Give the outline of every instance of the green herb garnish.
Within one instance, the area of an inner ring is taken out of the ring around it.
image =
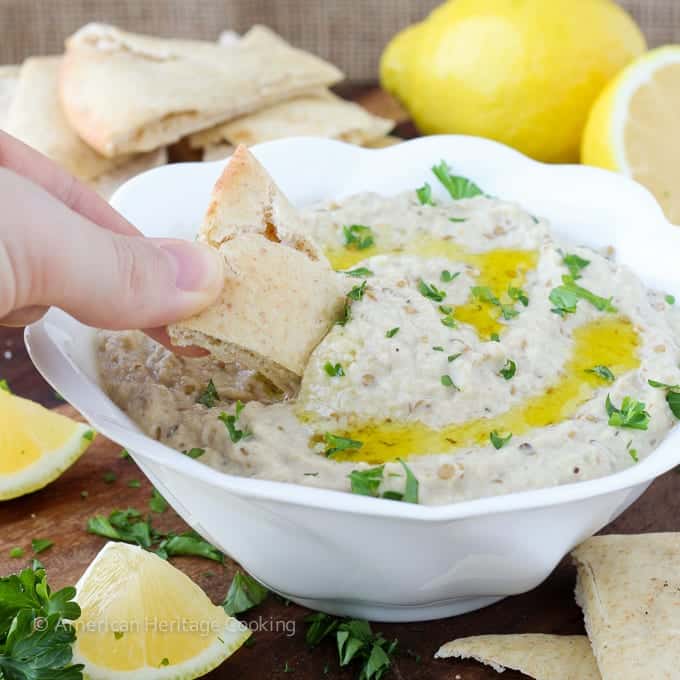
[[[160,514],[166,511],[169,506],[167,502],[157,489],[153,486],[151,497],[149,501],[149,507],[151,511],[155,513]]]
[[[489,437],[490,441],[496,450],[503,448],[509,441],[512,437],[511,433],[504,437],[494,430],[495,431],[490,432]]]
[[[359,301],[363,298],[366,288],[368,282],[364,281],[362,283],[352,288],[347,295],[348,298],[353,301]]]
[[[676,301],[676,297],[670,294],[666,294],[665,297],[665,301],[670,305],[674,305]]]
[[[348,276],[359,278],[367,277],[375,275],[373,271],[365,267],[361,267],[345,272],[344,273]]]
[[[218,417],[219,420],[223,422],[228,431],[230,439],[232,443],[237,443],[252,436],[252,432],[246,427],[239,429],[236,426],[239,420],[240,415],[244,408],[244,404],[239,400],[237,400],[235,406],[235,410],[234,414],[229,414],[222,412]]]
[[[196,459],[200,457],[205,454],[205,449],[195,447],[197,448],[192,448],[188,450],[183,450],[183,454],[193,459]]]
[[[434,206],[435,204],[432,197],[432,191],[431,187],[429,183],[425,182],[425,184],[421,187],[416,190],[417,197],[421,205],[427,205]]]
[[[328,458],[338,452],[348,450],[359,449],[363,446],[363,442],[343,437],[329,433],[324,433],[324,440],[328,446],[324,453]]]
[[[32,539],[31,544],[33,553],[38,554],[43,552],[52,547],[55,544],[49,539]]]
[[[11,394],[11,391],[8,383],[6,379],[0,379],[0,390],[4,391]]]
[[[92,430],[88,430],[83,433],[82,438],[87,440],[89,441],[93,441],[95,436],[95,432]]]
[[[601,311],[616,312],[617,308],[612,303],[612,298],[606,298],[599,296],[584,288],[575,284],[572,276],[562,276],[563,285],[555,288],[551,292],[549,296],[550,301],[556,306],[551,311],[562,316],[568,313],[574,313],[579,299],[585,300]]]
[[[444,348],[440,346],[434,346],[431,348],[435,351],[442,352],[444,351]]]
[[[387,338],[391,338],[395,336],[399,331],[401,327],[394,327],[386,332],[386,334],[385,334]]]
[[[369,226],[355,224],[350,226],[343,226],[343,231],[346,247],[358,250],[364,250],[369,248],[374,245],[375,242],[373,232]]]
[[[442,282],[447,283],[452,281],[457,278],[460,274],[460,272],[451,273],[449,270],[443,270],[441,273],[440,278]]]
[[[609,417],[608,422],[610,426],[643,430],[647,430],[650,419],[650,415],[645,409],[645,404],[628,396],[624,397],[620,408],[615,407],[611,401],[610,396],[607,395],[605,405],[606,411]]]
[[[267,598],[269,591],[257,581],[247,574],[240,571],[237,571],[233,578],[225,599],[222,605],[226,613],[231,616],[242,613],[249,610],[260,604]]]
[[[495,342],[500,342],[500,338],[498,333],[494,332],[495,333],[491,333],[490,337],[490,341]]]
[[[432,167],[432,171],[453,199],[455,200],[474,197],[482,194],[481,189],[473,182],[469,179],[461,176],[451,175],[451,169],[443,159],[439,164]]]
[[[525,307],[527,307],[529,303],[529,299],[526,293],[523,289],[516,287],[509,286],[508,291],[508,296],[514,301],[518,301]]]
[[[428,284],[421,278],[418,282],[418,290],[423,296],[436,302],[442,302],[447,295],[446,291],[439,289],[433,284]]]
[[[667,390],[666,399],[668,405],[671,411],[676,418],[680,419],[680,385],[671,385],[653,380],[648,380],[648,384],[653,387]]]
[[[574,280],[581,278],[581,271],[590,264],[590,261],[582,258],[575,254],[565,254],[562,261],[568,269],[571,277]]]
[[[506,380],[510,380],[515,376],[517,367],[516,362],[511,359],[506,359],[504,367],[499,371],[499,375],[500,375]]]
[[[496,306],[500,306],[500,302],[498,298],[494,295],[490,288],[486,286],[472,286],[470,290],[473,296],[479,300]]]
[[[448,220],[454,223],[459,223],[466,222],[467,220],[467,218],[462,218],[452,217]]]
[[[454,328],[457,327],[457,323],[454,317],[450,315],[446,316],[440,320],[443,325],[450,328]]]
[[[193,531],[189,531],[179,534],[169,534],[161,540],[157,550],[157,554],[164,559],[177,556],[196,556],[222,563],[224,559],[223,554],[211,544],[206,541]]]
[[[14,559],[18,559],[23,557],[25,553],[23,548],[16,546],[18,547],[13,547],[9,552],[9,557]]]
[[[462,351],[458,353],[452,354],[447,357],[448,362],[450,363],[454,361],[462,355]]]
[[[205,389],[201,392],[196,401],[196,403],[204,405],[208,408],[212,408],[220,399],[219,395],[212,379],[211,379]]]
[[[324,369],[327,375],[331,377],[341,377],[345,376],[345,372],[340,363],[332,364],[329,362],[325,362]]]
[[[110,470],[108,470],[103,473],[102,477],[103,481],[107,484],[111,484],[115,482],[117,479],[117,475],[114,471]]]
[[[597,365],[589,369],[585,369],[585,372],[591,374],[595,375],[607,382],[614,382],[615,378],[613,373],[607,366],[601,365]]]
[[[384,465],[363,470],[353,470],[348,476],[350,480],[352,493],[369,496],[377,496],[379,487],[383,479]]]
[[[639,462],[639,458],[637,450],[635,448],[631,448],[632,441],[633,440],[629,441],[626,448],[630,456],[636,464]]]
[[[453,388],[458,391],[460,391],[460,389],[454,382],[451,377],[447,374],[441,376],[440,381],[444,387]]]
[[[127,482],[127,486],[130,488],[141,488],[141,481],[137,479],[132,479]]]

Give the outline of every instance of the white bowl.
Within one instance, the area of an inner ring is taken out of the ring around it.
[[[234,559],[266,586],[295,602],[330,613],[383,621],[418,621],[462,613],[539,585],[571,548],[606,525],[634,502],[655,478],[680,462],[679,432],[676,427],[647,459],[622,472],[591,481],[434,507],[412,505],[296,485],[230,476],[212,469],[142,434],[138,427],[106,397],[99,383],[95,364],[94,331],[60,311],[55,310],[26,330],[26,343],[34,363],[52,386],[85,415],[93,427],[128,450],[147,476],[188,524]],[[332,141],[308,138],[282,140],[252,149],[291,200],[299,206],[368,190],[389,194],[415,188],[431,177],[430,166],[444,158],[456,173],[470,177],[488,193],[519,202],[531,212],[549,218],[557,231],[592,247],[615,245],[619,260],[634,269],[645,282],[680,297],[680,233],[668,223],[651,195],[639,185],[613,174],[588,167],[542,165],[491,141],[455,136],[421,138],[385,149],[366,150]],[[114,196],[113,205],[148,235],[193,238],[224,162],[208,164],[175,164],[155,169],[130,181]]]

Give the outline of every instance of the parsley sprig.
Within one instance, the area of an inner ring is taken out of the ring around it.
[[[645,409],[645,403],[636,400],[629,396],[624,397],[620,408],[615,407],[611,400],[608,394],[604,406],[609,417],[608,424],[614,427],[628,428],[642,430],[647,430],[651,416]]]
[[[503,436],[495,430],[489,433],[489,437],[490,441],[494,447],[494,448],[498,450],[502,448],[511,440],[512,434],[510,433],[505,436]]]
[[[432,189],[429,183],[425,182],[423,186],[416,189],[416,194],[419,201],[421,205],[425,205],[434,206],[435,204],[432,197]]]
[[[208,408],[214,407],[215,403],[220,400],[219,395],[212,379],[210,379],[206,387],[199,395],[196,401],[196,403],[206,406]]]
[[[324,453],[328,457],[330,457],[336,453],[348,450],[359,449],[363,446],[363,442],[344,437],[330,433],[324,433],[324,439],[327,445],[328,445]]]
[[[615,381],[615,376],[611,370],[607,366],[603,365],[596,365],[589,369],[585,369],[585,372],[589,374],[595,375],[605,381],[611,383]]]
[[[433,284],[427,283],[421,278],[418,282],[418,291],[425,297],[436,302],[442,302],[445,298],[447,294],[445,290],[439,289]]]
[[[575,254],[564,254],[562,259],[563,263],[569,270],[571,278],[574,280],[581,278],[580,272],[590,264],[590,261],[583,258]]]
[[[604,311],[613,313],[619,310],[612,304],[612,298],[607,298],[597,295],[575,283],[573,277],[566,275],[562,277],[563,284],[557,287],[552,290],[549,296],[550,301],[554,306],[551,311],[563,317],[567,314],[576,312],[577,304],[579,300],[585,300],[591,304],[600,311]]]
[[[362,470],[354,470],[347,476],[350,480],[352,493],[369,496],[380,497],[378,490],[383,481],[384,475],[384,465]],[[380,496],[386,499],[418,504],[419,492],[419,482],[407,464],[403,460],[398,459],[404,470],[406,476],[404,492],[386,491]]]
[[[666,390],[666,401],[671,411],[676,418],[680,419],[680,385],[673,385],[653,380],[648,380],[648,384],[652,387]]]
[[[351,249],[360,250],[364,250],[369,248],[375,244],[375,240],[372,229],[368,226],[356,224],[348,226],[343,226],[343,233],[346,247]]]
[[[267,597],[269,593],[268,589],[263,586],[249,575],[238,570],[234,576],[224,601],[222,605],[226,613],[231,616],[244,612],[262,603]]]
[[[238,429],[237,426],[241,413],[245,406],[240,400],[236,401],[234,414],[229,414],[222,412],[218,417],[219,420],[223,422],[228,431],[230,439],[233,443],[237,443],[252,436],[252,432],[247,427],[243,427],[243,429]]]
[[[454,200],[474,197],[483,194],[482,190],[473,182],[470,179],[460,176],[453,175],[446,161],[441,160],[439,164],[432,167],[432,171],[437,178]]]
[[[500,369],[499,373],[505,380],[509,380],[513,378],[516,374],[517,366],[516,362],[508,358],[505,363],[502,369]]]

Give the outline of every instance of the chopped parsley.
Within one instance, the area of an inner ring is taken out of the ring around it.
[[[153,487],[151,497],[149,501],[149,507],[152,512],[160,514],[166,511],[168,507],[168,503],[160,493],[155,487]]]
[[[430,184],[426,181],[423,186],[415,190],[419,201],[421,205],[427,205],[434,206],[435,204],[432,197],[432,190]]]
[[[206,541],[193,531],[189,531],[179,534],[169,534],[161,540],[156,553],[163,559],[176,556],[196,556],[222,563],[224,559],[223,554],[211,544]]]
[[[647,430],[650,419],[650,415],[645,409],[645,403],[636,400],[629,396],[624,397],[620,408],[615,407],[611,401],[610,396],[607,395],[605,406],[606,412],[609,417],[608,424],[614,427],[628,428],[642,430]]]
[[[483,193],[479,187],[469,179],[461,176],[451,175],[451,169],[443,159],[439,164],[432,167],[432,171],[434,174],[454,200],[475,197]]]
[[[117,476],[115,472],[111,470],[108,470],[103,473],[102,477],[103,481],[107,484],[111,484],[115,482],[117,480]]]
[[[448,315],[446,316],[440,320],[443,325],[450,328],[454,328],[457,327],[457,323],[455,319],[452,315]]]
[[[360,267],[353,270],[348,271],[344,272],[347,276],[350,276],[356,278],[361,278],[366,277],[373,276],[374,272],[366,267]]]
[[[193,459],[196,459],[200,457],[205,454],[205,449],[196,447],[188,450],[183,450],[183,454]]]
[[[444,348],[440,346],[434,346],[431,348],[435,351],[442,352],[444,351]]]
[[[354,301],[358,301],[362,299],[366,290],[367,282],[363,281],[362,283],[352,288],[347,295],[348,298]]]
[[[445,387],[454,389],[460,392],[460,388],[456,385],[452,379],[448,374],[443,374],[440,379],[441,383]]]
[[[671,385],[653,380],[648,380],[648,384],[653,387],[667,390],[666,399],[668,405],[671,411],[676,418],[680,419],[680,385]]]
[[[479,300],[496,306],[500,306],[500,302],[498,298],[494,295],[490,288],[486,286],[472,286],[470,290],[473,296]]]
[[[130,488],[141,488],[141,481],[137,479],[132,479],[127,482],[127,486]]]
[[[447,295],[446,291],[438,289],[434,284],[428,284],[421,278],[418,282],[418,290],[423,296],[436,302],[442,302]]]
[[[448,220],[454,223],[459,223],[466,222],[468,218],[464,218],[452,217]]]
[[[590,264],[590,261],[583,258],[575,254],[564,254],[562,261],[569,270],[571,278],[574,280],[581,278],[581,271]]]
[[[324,366],[324,370],[328,376],[333,377],[341,377],[345,376],[345,372],[340,363],[332,364],[330,362],[326,362]]]
[[[506,380],[510,380],[515,376],[517,367],[516,362],[511,359],[506,359],[505,365],[503,367],[498,373]]]
[[[131,460],[131,457],[129,453],[126,449],[121,449],[121,450],[118,455],[119,458],[125,460]]]
[[[23,549],[23,548],[16,546],[18,547],[13,547],[9,552],[9,557],[14,559],[18,559],[23,557],[25,553]]]
[[[358,450],[363,446],[363,442],[343,437],[329,433],[324,433],[324,439],[327,445],[328,445],[324,453],[328,458],[338,452],[349,450]]]
[[[11,391],[8,383],[6,379],[0,379],[0,390],[2,390],[6,392],[11,394]]]
[[[529,299],[526,293],[523,289],[516,287],[510,286],[508,289],[508,296],[514,301],[518,301],[525,307],[527,307],[529,303]]]
[[[635,448],[631,448],[632,443],[632,439],[631,441],[629,441],[626,448],[630,456],[636,464],[637,463],[639,462],[639,458],[637,450]]]
[[[494,448],[498,450],[502,448],[510,441],[512,437],[511,433],[504,437],[495,430],[489,433],[489,437],[490,441],[494,447]]]
[[[454,361],[462,355],[462,353],[460,352],[458,353],[452,354],[447,357],[448,362],[450,363]]]
[[[55,544],[49,539],[32,539],[31,544],[32,550],[34,554],[38,554],[43,552],[52,547]]]
[[[236,426],[239,420],[240,415],[244,408],[244,404],[239,400],[237,400],[235,406],[235,410],[234,414],[229,414],[222,412],[218,417],[219,420],[223,422],[228,431],[230,439],[233,443],[237,443],[252,436],[252,432],[246,427],[239,429]]]
[[[353,470],[348,476],[351,486],[351,491],[356,494],[374,497],[380,497],[379,489],[384,477],[384,464],[376,467],[370,468],[363,470]],[[398,461],[404,469],[406,476],[404,492],[386,491],[382,494],[382,498],[387,499],[418,504],[418,498],[419,484],[417,479],[405,462],[398,458]]]
[[[208,408],[212,408],[215,404],[220,398],[212,379],[211,379],[206,387],[199,395],[196,403],[204,405]]]
[[[490,337],[490,341],[495,342],[500,342],[500,338],[498,333],[494,332],[495,333],[491,333]]]
[[[449,270],[443,270],[441,273],[440,278],[442,282],[447,283],[452,281],[457,278],[460,274],[460,272],[451,273]]]
[[[34,565],[18,573],[0,579],[0,676],[9,680],[82,680],[84,665],[72,665],[72,646],[76,639],[76,631],[72,623],[80,617],[82,611],[74,599],[76,592],[74,587],[68,587],[53,593],[47,582],[45,569],[35,560]]]
[[[87,440],[88,441],[93,441],[95,436],[95,434],[94,430],[88,430],[83,433],[82,438]]]
[[[395,336],[399,331],[401,327],[394,327],[386,332],[386,334],[385,334],[387,338],[391,338]]]
[[[510,320],[515,317],[519,316],[519,312],[510,305],[504,304],[500,304],[501,312],[504,320]]]
[[[666,294],[665,297],[665,301],[670,305],[674,305],[676,301],[676,297],[671,294]]]
[[[364,250],[369,248],[374,245],[375,242],[373,232],[369,226],[355,224],[350,226],[343,226],[343,231],[346,247],[358,250]]]
[[[611,370],[607,366],[603,365],[597,365],[589,369],[585,369],[585,372],[591,374],[595,375],[605,381],[610,383],[615,381],[615,376]]]
[[[580,299],[586,300],[600,311],[616,312],[617,308],[612,303],[612,298],[606,298],[599,296],[584,288],[576,284],[571,276],[562,276],[563,284],[553,289],[549,296],[549,300],[553,303],[554,307],[551,311],[563,317],[568,313],[575,313],[577,304]]]
[[[269,591],[252,577],[238,570],[234,576],[222,606],[226,613],[230,616],[242,613],[260,604],[267,598]]]

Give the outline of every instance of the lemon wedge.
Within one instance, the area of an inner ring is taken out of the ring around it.
[[[42,488],[62,474],[89,446],[94,438],[94,431],[87,425],[76,422],[62,415],[52,412],[36,403],[13,395],[5,388],[0,388],[0,501],[17,497]]]
[[[251,633],[242,623],[228,616],[222,608],[213,604],[202,590],[183,573],[156,555],[130,544],[108,542],[99,553],[76,585],[76,599],[82,610],[81,616],[74,624],[77,634],[74,650],[74,663],[85,664],[85,676],[91,680],[189,680],[202,676],[219,665],[243,645]]]
[[[669,46],[652,50],[629,65],[607,86],[594,104],[586,126],[582,143],[582,162],[620,172],[640,182],[654,194],[671,222],[680,225],[680,187],[677,180],[677,168],[680,151],[680,46]]]

